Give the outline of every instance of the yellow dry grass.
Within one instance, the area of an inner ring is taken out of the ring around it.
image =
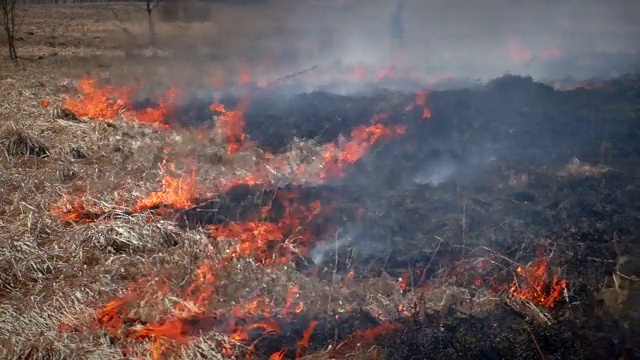
[[[149,50],[146,15],[136,4],[113,4],[32,6],[23,24],[16,50],[23,59],[15,63],[0,59],[0,359],[117,359],[123,356],[119,348],[110,344],[110,337],[95,328],[94,311],[107,301],[123,293],[131,281],[163,276],[175,285],[188,281],[197,265],[208,254],[221,252],[201,230],[185,230],[168,221],[149,223],[141,215],[124,215],[105,223],[68,225],[49,215],[48,210],[66,193],[89,196],[108,206],[121,202],[123,193],[134,199],[158,189],[162,174],[159,166],[165,156],[177,162],[194,159],[198,166],[197,180],[204,188],[212,187],[218,179],[248,171],[262,156],[259,151],[230,158],[223,155],[223,144],[213,136],[195,141],[199,134],[187,129],[167,131],[132,122],[72,121],[56,117],[51,111],[81,76],[88,75],[120,85],[143,79],[154,89],[206,86],[219,70],[237,74],[239,65],[258,66],[273,55],[286,62],[286,50],[290,41],[304,31],[308,38],[297,50],[309,57],[322,53],[322,45],[331,41],[321,27],[288,27],[284,25],[299,1],[281,0],[265,5],[213,5],[210,21],[186,23],[156,23],[158,48]],[[218,291],[227,295],[214,305],[228,304],[250,293],[284,302],[289,285],[304,284],[300,294],[316,300],[311,309],[321,313],[341,306],[366,307],[382,314],[394,314],[397,305],[410,303],[411,299],[397,290],[396,279],[381,278],[370,282],[332,284],[314,282],[291,270],[268,270],[249,261],[238,262],[226,270],[224,283]],[[221,336],[212,332],[176,351],[177,358],[221,358],[217,345]],[[443,308],[458,289],[444,288],[425,295],[432,308]],[[317,15],[348,20],[349,3],[336,1],[334,12]],[[361,358],[381,358],[376,348],[360,353]],[[300,151],[295,148],[283,156],[294,162]],[[74,326],[75,332],[60,331],[61,322]],[[49,110],[40,106],[42,100],[52,101]],[[134,350],[142,351],[149,343],[139,343]],[[324,358],[324,352],[312,358]]]
[[[57,117],[52,111],[78,78],[86,74],[118,84],[125,84],[139,78],[151,80],[159,87],[206,84],[207,62],[195,65],[183,51],[199,51],[226,66],[234,66],[234,59],[254,52],[256,48],[274,46],[261,40],[267,33],[282,37],[278,7],[266,12],[247,6],[215,6],[216,21],[188,24],[157,24],[160,57],[146,57],[144,51],[146,24],[142,11],[125,16],[127,5],[31,6],[17,48],[22,59],[17,63],[0,60],[0,261],[0,357],[4,359],[115,359],[123,356],[119,348],[110,344],[110,337],[95,327],[94,311],[107,301],[123,293],[132,281],[166,277],[175,287],[189,280],[198,263],[207,255],[218,251],[202,230],[181,230],[169,221],[149,222],[139,215],[122,215],[109,222],[78,225],[65,224],[47,213],[66,193],[87,196],[106,206],[121,203],[123,193],[132,199],[157,191],[162,174],[159,166],[165,156],[181,165],[181,160],[195,159],[198,165],[198,181],[205,188],[223,177],[249,170],[261,158],[258,152],[227,159],[223,155],[223,145],[215,138],[196,141],[197,133],[189,130],[164,131],[146,125],[122,121],[74,121]],[[226,296],[215,301],[228,304],[249,293],[284,301],[289,286],[309,281],[291,270],[268,270],[251,262],[233,263],[218,291]],[[372,306],[392,312],[397,301],[369,296],[371,284],[354,284],[350,287],[331,290],[334,299],[342,297],[353,306]],[[221,358],[218,347],[220,335],[212,333],[174,352],[180,358]],[[303,286],[303,293],[314,294],[327,289],[320,283]],[[395,279],[382,279],[377,286],[393,286]],[[144,352],[148,342],[133,346],[134,351]],[[75,331],[61,331],[61,323],[72,326]],[[40,107],[43,100],[51,101],[51,108]],[[326,312],[327,304],[314,305]],[[289,156],[297,157],[295,148]],[[119,14],[115,21],[113,11]]]

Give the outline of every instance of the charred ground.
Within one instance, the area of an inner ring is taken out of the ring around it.
[[[324,263],[316,264],[310,258],[298,260],[298,269],[307,272],[312,267],[321,278],[353,269],[358,277],[375,277],[386,273],[399,278],[409,269],[421,269],[429,276],[416,280],[416,286],[446,278],[450,283],[468,289],[479,275],[486,282],[508,279],[514,263],[531,261],[541,246],[553,253],[553,267],[571,282],[566,298],[552,313],[553,322],[536,322],[521,309],[503,304],[487,310],[465,310],[469,299],[458,299],[445,310],[417,314],[397,329],[376,339],[386,358],[414,358],[428,352],[434,358],[531,358],[543,355],[559,359],[593,357],[637,357],[634,329],[638,315],[623,319],[617,318],[606,295],[607,278],[619,272],[624,259],[635,259],[638,255],[636,228],[640,227],[640,194],[637,165],[640,152],[636,139],[640,133],[638,80],[631,76],[608,82],[604,87],[561,92],[525,78],[507,76],[496,80],[479,90],[453,90],[432,93],[429,97],[434,116],[423,120],[419,111],[406,111],[405,105],[414,95],[394,92],[358,97],[313,93],[297,97],[281,106],[285,109],[268,116],[273,104],[283,104],[272,98],[248,111],[247,133],[262,146],[285,149],[293,137],[328,142],[341,133],[347,133],[382,104],[393,104],[385,109],[394,121],[408,126],[407,134],[379,145],[336,183],[296,188],[304,202],[319,200],[331,203],[335,210],[323,226],[357,229],[349,246],[343,246]],[[239,186],[201,206],[182,212],[181,221],[192,226],[248,219],[262,207],[274,201],[277,191],[291,191],[291,187],[273,188]],[[416,182],[416,175],[446,155],[457,169],[439,184]],[[481,273],[450,272],[453,264],[497,256],[495,266]],[[336,127],[325,139],[311,131],[324,126]],[[358,208],[368,209],[360,219],[344,217],[355,213]],[[325,330],[341,340],[341,334],[328,323]],[[340,121],[332,122],[327,118],[340,116]],[[311,337],[322,343],[320,334]],[[268,108],[261,116],[260,107]]]
[[[246,133],[258,146],[233,155],[225,154],[226,143],[209,132],[215,112],[211,110],[209,74],[183,59],[167,58],[163,51],[198,53],[220,66],[226,76],[236,77],[243,56],[256,58],[257,66],[272,53],[285,54],[286,42],[262,42],[264,32],[278,32],[282,9],[252,12],[238,5],[230,9],[218,8],[215,34],[204,24],[158,26],[160,43],[167,45],[158,57],[144,56],[144,18],[113,18],[112,8],[69,7],[57,14],[42,6],[19,44],[25,55],[45,57],[4,67],[0,84],[4,103],[0,113],[0,182],[0,356],[15,359],[74,358],[112,359],[148,355],[180,358],[269,357],[392,359],[436,358],[637,358],[638,354],[640,251],[636,231],[639,227],[640,79],[629,75],[562,92],[527,78],[505,76],[479,88],[433,91],[426,97],[432,117],[425,118],[413,91],[388,90],[383,81],[349,96],[321,90],[297,95],[305,87],[288,80],[267,89],[247,84],[251,101],[245,113]],[[127,84],[139,75],[151,81],[134,108],[160,107],[156,90],[171,86],[203,89],[204,95],[181,97],[172,116],[172,129],[163,129],[120,118],[116,121],[91,120],[54,110],[87,69],[95,76]],[[260,164],[271,164],[267,151],[292,167],[316,168],[323,146],[338,142],[379,113],[388,114],[383,123],[407,126],[403,135],[382,138],[340,178],[292,184],[288,172],[269,185],[239,184],[219,191],[221,179],[243,178]],[[318,201],[326,211],[300,228],[321,242],[308,253],[285,252],[289,239],[271,242],[258,257],[229,259],[230,239],[211,238],[209,228],[260,219],[272,224],[284,219],[290,192],[301,206]],[[165,174],[158,166],[167,158],[186,170],[193,161],[201,191],[188,209],[164,204],[133,212],[129,202],[157,191]],[[568,281],[552,308],[513,296],[512,285],[527,286],[518,269],[530,267],[540,255],[550,262],[545,276]],[[191,299],[215,290],[203,314],[175,318],[176,305],[197,306],[181,299],[196,280],[206,283]],[[75,204],[86,218],[62,220],[50,211],[64,196],[79,195],[85,200]],[[202,264],[222,264],[214,287],[199,273]],[[112,312],[105,305],[131,294],[133,288],[138,301]],[[230,110],[240,102],[237,95],[215,97]],[[290,256],[291,263],[270,268],[259,262]],[[557,59],[557,74],[581,59]],[[611,66],[606,58],[595,67],[607,73]],[[50,21],[56,23],[53,36],[42,32]],[[153,338],[163,326],[173,333]],[[265,331],[266,325],[278,326],[280,331]],[[182,344],[182,335],[194,336]]]

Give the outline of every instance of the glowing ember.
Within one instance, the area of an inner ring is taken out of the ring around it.
[[[510,289],[512,296],[530,301],[537,305],[549,308],[552,308],[555,304],[562,296],[567,284],[567,280],[559,280],[557,275],[553,275],[550,280],[548,274],[549,258],[539,255],[529,267],[518,267],[516,277]]]
[[[370,329],[364,330],[359,330],[355,332],[351,335],[351,338],[355,338],[367,341],[372,341],[377,337],[385,333],[398,329],[401,326],[397,323],[387,322]]]

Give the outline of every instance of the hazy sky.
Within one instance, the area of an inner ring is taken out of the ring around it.
[[[405,0],[404,20],[406,45],[402,58],[405,63],[429,73],[450,72],[460,76],[487,77],[499,76],[507,71],[514,73],[529,73],[535,76],[544,76],[543,60],[550,60],[596,52],[639,52],[640,41],[640,0],[580,1],[537,1],[496,0],[484,1],[448,0]],[[330,63],[338,60],[348,63],[362,62],[376,66],[383,66],[391,61],[392,45],[390,34],[391,18],[398,1],[365,0],[326,0],[322,1],[300,1],[292,3],[289,27],[296,31],[292,43],[300,47],[303,60],[310,63]],[[568,65],[567,72],[574,70]]]

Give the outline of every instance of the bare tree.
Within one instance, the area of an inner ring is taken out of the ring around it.
[[[149,41],[151,47],[155,48],[156,44],[156,37],[155,26],[152,15],[153,12],[157,7],[162,0],[145,0],[145,11],[147,14],[148,21]]]
[[[9,56],[12,60],[16,60],[18,58],[17,53],[15,47],[15,42],[16,34],[18,29],[18,25],[16,21],[16,9],[18,0],[0,0],[0,25],[5,32],[8,45]]]

